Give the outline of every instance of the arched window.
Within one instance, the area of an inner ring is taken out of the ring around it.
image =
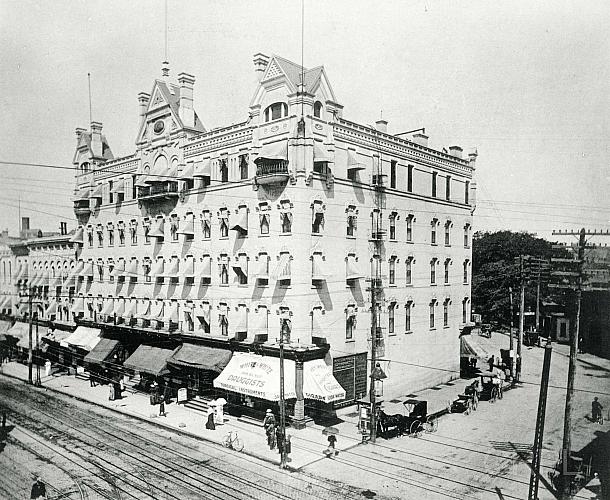
[[[267,122],[278,119],[283,118],[288,116],[288,108],[286,103],[281,102],[277,102],[272,104],[265,109],[265,122]]]
[[[320,101],[316,101],[314,105],[314,117],[320,118],[322,113],[323,107],[322,103]]]

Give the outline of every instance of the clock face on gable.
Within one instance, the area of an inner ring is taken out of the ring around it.
[[[158,134],[162,133],[165,128],[165,124],[163,120],[161,119],[159,120],[157,120],[154,124],[153,129],[156,134]]]

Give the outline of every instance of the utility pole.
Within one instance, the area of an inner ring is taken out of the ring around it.
[[[288,331],[288,327],[287,320],[282,319],[280,335],[279,353],[280,361],[280,399],[279,403],[280,409],[280,432],[283,442],[277,444],[281,451],[280,458],[280,468],[285,469],[286,467],[286,451],[285,447],[286,443],[286,429],[285,406],[285,393],[284,386],[285,382],[284,369],[284,344],[285,336]]]
[[[519,258],[520,280],[520,290],[519,323],[519,330],[517,346],[517,352],[516,361],[517,365],[516,374],[516,380],[519,382],[521,378],[522,366],[522,348],[524,329],[525,289],[524,266],[524,258],[521,254]]]
[[[531,467],[531,472],[529,486],[528,500],[538,500],[538,493],[540,465],[542,450],[546,409],[548,386],[552,348],[550,341],[546,346],[545,350],[540,389],[538,409]]]
[[[595,246],[586,246],[586,236],[608,236],[608,232],[587,231],[583,228],[579,231],[553,231],[552,235],[569,236],[578,236],[577,255],[577,260],[565,258],[553,258],[552,262],[576,266],[576,270],[554,270],[552,274],[560,282],[548,285],[554,288],[575,290],[576,313],[575,324],[570,342],[570,349],[564,420],[564,428],[562,448],[561,492],[564,499],[571,499],[570,486],[575,472],[571,471],[571,436],[572,404],[574,396],[574,384],[576,373],[576,364],[580,338],[580,324],[582,293],[585,280],[585,272],[584,265],[585,249],[595,248]],[[587,286],[587,290],[594,290],[599,289],[594,286]],[[596,269],[587,269],[592,272]]]
[[[36,332],[35,352],[36,354],[36,372],[34,382],[35,386],[41,386],[40,363],[40,356],[39,333],[38,328],[39,324],[38,317],[38,311],[36,314],[36,326],[35,324]]]
[[[28,297],[29,331],[29,343],[28,366],[28,383],[33,385],[33,337],[32,306],[32,291],[31,287],[28,282],[27,293],[28,291]]]
[[[514,322],[513,299],[513,292],[512,287],[509,287],[510,314],[510,328],[509,339],[510,343],[509,346],[511,357],[511,364],[510,368],[511,374],[511,380],[515,381],[515,363],[514,338],[513,330]]]
[[[535,319],[535,323],[536,331],[540,333],[540,299],[541,277],[541,270],[539,264],[537,275],[537,283],[536,300]]]

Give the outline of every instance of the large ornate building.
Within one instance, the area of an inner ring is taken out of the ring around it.
[[[194,77],[182,72],[174,82],[165,67],[163,77],[155,81],[150,93],[138,94],[141,120],[134,154],[114,159],[99,122],[92,122],[90,130],[77,129],[75,213],[80,225],[73,240],[81,246],[67,285],[74,297],[71,310],[78,320],[136,335],[140,338],[166,336],[186,344],[210,345],[231,350],[276,356],[281,325],[287,338],[287,358],[324,358],[347,393],[339,395],[345,404],[366,393],[367,355],[371,348],[370,276],[381,269],[379,357],[386,375],[384,396],[403,395],[459,375],[459,331],[470,315],[470,241],[475,198],[473,175],[477,153],[462,157],[461,147],[449,147],[449,153],[430,149],[424,132],[391,135],[383,119],[374,128],[346,120],[323,67],[306,69],[281,57],[256,54],[254,61],[258,82],[244,122],[207,131],[193,104]]]

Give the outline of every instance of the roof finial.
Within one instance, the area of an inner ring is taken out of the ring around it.
[[[162,76],[165,78],[169,77],[169,63],[166,59],[162,64]]]
[[[162,76],[165,78],[169,77],[169,73],[168,50],[168,0],[165,0],[164,4],[165,10],[165,24],[164,29],[165,40],[164,50],[165,48],[164,55],[164,60],[162,64]]]

